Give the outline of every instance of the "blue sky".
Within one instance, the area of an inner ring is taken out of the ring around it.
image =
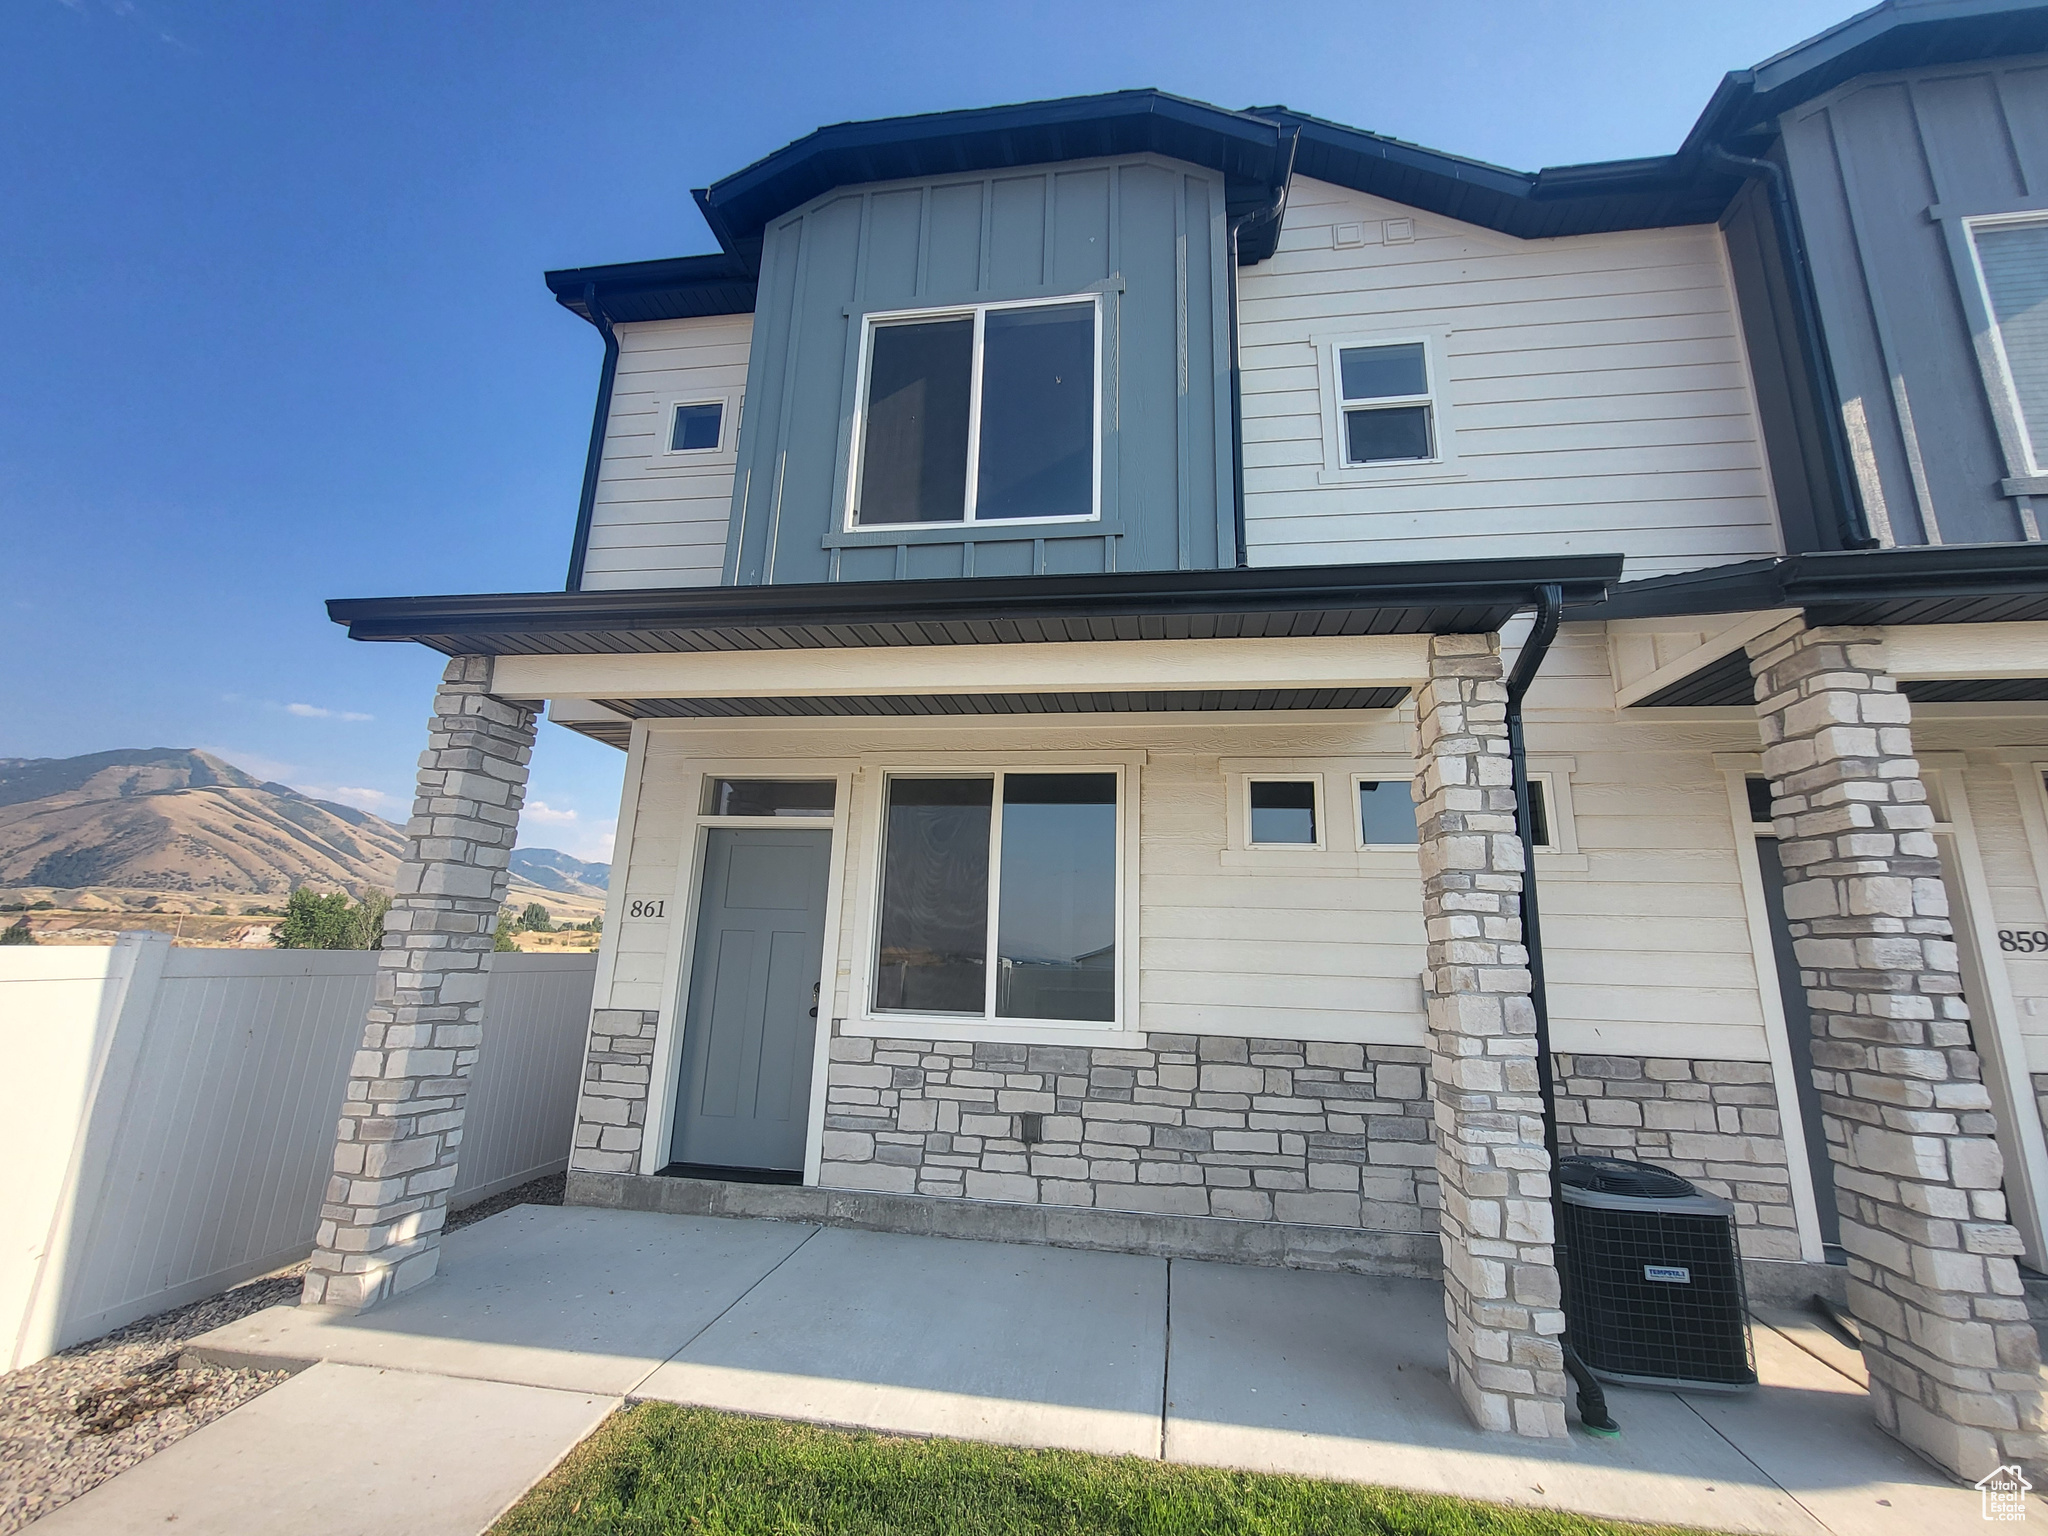
[[[1147,85],[1232,106],[1275,102],[1520,169],[1673,149],[1723,71],[1756,62],[1849,14],[1841,0],[1640,0],[1230,3],[787,4],[611,3],[182,3],[178,0],[8,0],[0,25],[0,756],[58,756],[129,746],[200,746],[274,778],[403,819],[438,658],[415,647],[349,644],[320,607],[329,596],[559,589],[565,568],[601,347],[594,332],[551,302],[542,269],[713,250],[688,193],[823,123]],[[623,755],[544,725],[522,841],[599,859],[608,854]]]

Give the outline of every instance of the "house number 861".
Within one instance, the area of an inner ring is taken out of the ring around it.
[[[665,901],[657,900],[630,900],[627,915],[632,918],[661,918],[664,914]],[[2044,948],[2048,948],[2048,935],[2044,935]]]

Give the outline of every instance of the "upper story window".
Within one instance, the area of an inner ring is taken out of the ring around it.
[[[669,432],[668,451],[672,453],[716,451],[721,444],[724,410],[723,401],[681,402],[673,404]]]
[[[1992,333],[2004,376],[2003,384],[2025,441],[2029,473],[2048,474],[2048,218],[2038,216],[1969,220],[1967,227],[1992,324]]]
[[[1342,419],[1343,462],[1346,467],[1433,460],[1436,456],[1435,412],[1426,346],[1421,340],[1368,346],[1342,347],[1337,350],[1337,371]]]
[[[1098,302],[1088,297],[869,317],[864,342],[863,385],[855,435],[852,526],[1094,519],[1098,514]]]

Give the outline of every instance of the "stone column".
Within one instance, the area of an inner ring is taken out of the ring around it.
[[[448,1193],[455,1183],[469,1079],[479,1052],[488,963],[518,827],[534,736],[534,714],[489,694],[491,658],[467,655],[450,661],[437,694],[427,749],[419,760],[417,795],[379,957],[375,994],[342,1105],[331,1177],[304,1290],[304,1301],[362,1310],[433,1277]]]
[[[1440,1229],[1452,1383],[1473,1420],[1483,1428],[1541,1438],[1566,1435],[1560,1282],[1556,1268],[1529,968],[1517,911],[1525,858],[1517,832],[1498,636],[1433,636],[1430,681],[1418,694],[1416,793],[1429,983],[1427,1007],[1435,1098],[1436,1161],[1441,1188]]]
[[[1875,1416],[1882,1429],[1967,1480],[2005,1462],[2040,1463],[2039,1353],[2015,1264],[2023,1246],[2006,1216],[1992,1108],[1971,1037],[1927,795],[1913,751],[1908,703],[1887,672],[1878,630],[1809,627],[1794,620],[1748,645],[1785,879],[1786,911],[1812,1014],[1814,1068],[1849,1260],[1848,1301],[1862,1334]]]

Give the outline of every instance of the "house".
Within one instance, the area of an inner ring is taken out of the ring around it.
[[[1682,146],[1654,159],[1516,173],[1277,107],[1233,111],[1148,91],[824,127],[696,194],[719,253],[548,273],[550,289],[603,339],[598,404],[564,592],[336,601],[354,639],[423,643],[449,655],[308,1299],[359,1307],[430,1277],[480,1018],[481,978],[538,713],[625,751],[625,782],[569,1198],[650,1209],[782,1213],[896,1229],[1443,1277],[1454,1385],[1478,1424],[1535,1437],[1565,1433],[1566,1365],[1549,1202],[1553,1152],[1601,1151],[1663,1163],[1735,1203],[1752,1295],[1841,1294],[1862,1327],[1880,1424],[1960,1473],[2039,1457],[2038,1358],[2015,1261],[2048,1266],[2048,1160],[2037,1103],[2048,1057],[2048,571],[2034,433],[2048,433],[2048,7],[1977,0],[1893,0],[1722,84]]]

